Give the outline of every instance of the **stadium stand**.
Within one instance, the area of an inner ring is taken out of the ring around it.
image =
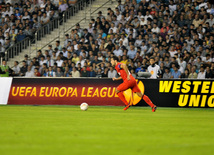
[[[112,77],[115,73],[110,64],[110,58],[114,55],[118,56],[121,61],[128,65],[129,69],[134,76],[139,72],[149,72],[148,67],[157,69],[151,71],[152,78],[196,78],[201,79],[210,78],[214,78],[214,7],[209,1],[203,0],[190,0],[186,1],[182,0],[128,0],[122,1],[118,0],[115,8],[109,7],[105,9],[106,15],[103,10],[98,12],[97,15],[91,18],[87,28],[82,28],[80,23],[76,23],[69,33],[65,34],[63,40],[57,40],[54,45],[47,45],[47,50],[38,50],[36,58],[28,58],[27,54],[22,67],[19,72],[18,62],[15,60],[11,76],[22,76],[33,77],[37,76],[50,77]],[[2,10],[1,17],[0,47],[1,51],[6,49],[18,39],[22,41],[27,35],[31,37],[33,28],[37,28],[41,24],[48,23],[48,14],[51,14],[42,2],[39,8],[38,14],[42,17],[37,21],[31,21],[35,23],[30,26],[29,21],[34,20],[30,15],[34,15],[30,6],[31,2],[28,0],[25,6],[15,4],[13,5],[6,3]],[[6,19],[7,23],[12,23],[12,17],[16,19],[16,24],[4,24]],[[16,10],[22,6],[23,10],[20,14]],[[63,11],[66,7],[58,7],[58,9]],[[50,6],[56,4],[49,0]],[[153,58],[155,63],[151,64],[150,59]],[[8,30],[8,25],[12,27],[11,31]],[[12,9],[16,11],[13,17]],[[10,17],[5,12],[10,13]],[[47,13],[43,13],[45,9]],[[59,11],[59,16],[62,16]],[[22,16],[21,20],[18,18]]]
[[[52,1],[48,0],[47,2],[45,1],[46,10],[41,11],[40,5],[42,7],[40,3],[45,3],[42,1],[17,1],[17,3],[21,8],[25,8],[25,3],[31,3],[32,7],[34,10],[32,14],[29,12],[27,14],[33,16],[31,20],[28,24],[28,19],[26,25],[29,26],[29,31],[25,31],[27,35],[19,37],[18,42],[15,35],[14,33],[13,37],[14,35],[13,40],[16,40],[8,49],[4,50],[5,56],[7,60],[9,59],[8,63],[11,67],[14,61],[23,59],[24,55],[28,54],[30,59],[35,52],[36,54],[37,49],[41,49],[49,42],[57,37],[60,39],[59,34],[65,32],[66,28],[67,28],[66,23],[70,27],[78,21],[73,20],[74,22],[68,20],[72,17],[77,17],[77,13],[78,14],[82,15],[79,13],[90,5],[94,2],[94,0],[90,0],[68,1],[68,4],[62,3],[58,1]],[[8,2],[3,1],[2,6],[4,7]],[[14,26],[9,29],[11,31],[16,28],[14,23]],[[61,11],[61,9],[67,8],[66,11]],[[19,22],[16,18],[13,22]],[[12,2],[16,4],[16,0]],[[48,18],[49,15],[52,18]],[[38,20],[32,20],[36,18]],[[44,22],[46,19],[46,25]],[[38,14],[34,12],[38,12],[39,16]],[[14,12],[16,11],[14,8]],[[46,15],[42,14],[46,13]],[[64,8],[62,6],[63,4]],[[5,10],[0,10],[3,11]]]

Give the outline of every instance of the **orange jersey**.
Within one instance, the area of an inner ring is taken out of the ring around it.
[[[122,77],[123,81],[127,80],[127,75],[126,71],[122,68],[121,69],[122,62],[121,64],[120,62],[116,64],[115,68],[119,75]],[[130,76],[130,79],[135,80],[135,78],[133,77],[129,71],[128,72]]]

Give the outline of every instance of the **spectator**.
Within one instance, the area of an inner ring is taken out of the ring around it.
[[[27,68],[27,72],[25,73],[25,77],[31,78],[29,77],[35,77],[34,73],[31,69],[31,66],[28,66]]]
[[[5,55],[5,48],[3,47],[1,41],[0,44],[0,57],[4,57]]]
[[[75,78],[79,78],[80,77],[80,73],[77,69],[76,67],[73,67],[72,73],[72,77]]]
[[[199,15],[196,14],[194,20],[193,19],[193,24],[195,28],[199,28],[197,27],[203,22],[201,21],[203,20],[199,19]]]
[[[177,65],[176,64],[173,68],[174,71],[172,73],[171,79],[172,78],[176,79],[181,78],[181,73],[178,69]]]
[[[88,29],[84,29],[83,31],[83,35],[86,40],[88,41],[90,36],[92,36],[91,33],[88,32]]]
[[[55,62],[57,60],[56,51],[53,51],[52,54],[51,59]],[[57,49],[56,48],[56,50],[57,50]]]
[[[56,77],[56,73],[55,72],[50,65],[48,68],[48,72],[46,73],[46,77]]]
[[[116,49],[113,51],[114,55],[116,55],[118,57],[123,55],[123,52],[120,48],[119,50],[119,45],[116,45]]]
[[[10,37],[4,39],[7,41],[5,41],[4,46],[5,50],[6,50],[11,46]],[[7,33],[8,35],[10,34],[8,33]]]
[[[202,61],[205,63],[203,64],[210,65],[211,65],[212,60],[210,54],[206,54],[206,58],[205,56]]]
[[[96,77],[96,73],[95,69],[91,66],[90,65],[89,77]]]
[[[181,71],[181,73],[184,73],[184,71],[186,67],[186,62],[184,61],[182,56],[179,57],[181,58],[177,58],[179,66],[180,66],[179,71]]]
[[[143,58],[142,60],[142,56],[140,56],[140,51],[141,51],[139,46],[137,53],[136,51],[136,54],[133,60],[135,62],[142,62]]]
[[[200,72],[198,74],[197,79],[205,79],[206,72],[205,71],[203,66],[200,67]]]
[[[58,8],[60,17],[62,17],[62,15],[68,8],[67,2],[66,4],[64,1],[60,1],[62,2],[59,6],[59,10]]]
[[[168,28],[164,27],[162,32],[160,32],[160,36],[164,39],[162,40],[166,40],[167,33],[168,35],[167,29]]]
[[[147,20],[145,20],[145,17],[141,16],[141,19],[140,24],[141,28],[145,25],[147,25]]]
[[[98,78],[101,78],[102,76],[102,72],[101,68],[98,68],[98,70],[96,74],[97,79]]]
[[[196,60],[195,64],[197,68],[197,70],[199,70],[201,65],[203,64],[201,60],[202,60],[201,57],[197,57],[197,62]]]
[[[84,66],[81,72],[81,77],[88,77],[89,75],[88,71],[87,71],[85,66]]]
[[[155,22],[153,25],[153,27],[151,31],[154,33],[159,34],[160,33],[160,29]]]
[[[122,38],[118,41],[123,43],[121,44],[126,47],[128,47],[128,40],[125,36],[125,34],[122,34],[121,37]]]
[[[53,58],[52,60],[50,56],[51,55],[47,55],[47,56],[46,60],[47,59],[46,61],[47,67],[52,67],[54,64]]]
[[[185,69],[184,73],[181,74],[181,78],[188,78],[189,76],[189,70],[187,69]]]
[[[20,76],[25,76],[25,74],[27,71],[27,66],[26,61],[23,61],[22,64],[22,66],[20,70]]]
[[[63,77],[63,72],[61,71],[61,67],[57,67],[57,72],[55,73],[56,75],[56,77]]]
[[[98,64],[102,61],[98,60],[98,56],[96,55],[95,54],[94,59],[95,60],[91,61],[91,64],[96,63],[94,64]]]
[[[114,52],[115,46],[110,39],[108,42],[108,44],[106,48],[110,51],[112,52],[113,50]]]
[[[171,57],[174,57],[177,52],[174,48],[174,46],[171,46],[169,52]]]
[[[27,26],[25,30],[24,31],[24,35],[25,33],[26,37],[28,37],[32,39],[33,39],[33,34],[31,28],[30,30],[30,26]]]
[[[135,69],[135,73],[136,73],[140,72],[138,71],[145,72],[144,68],[142,71],[141,66],[141,62],[137,62],[137,68]],[[134,69],[133,68],[133,70],[134,70]]]
[[[68,48],[68,46],[69,42],[73,41],[69,38],[69,34],[66,34],[65,36],[64,47],[67,48]]]
[[[72,70],[71,64],[75,63],[80,72],[83,66],[94,65],[90,75],[95,77],[98,72],[100,65],[95,66],[104,59],[105,66],[100,67],[102,74],[105,69],[110,67],[108,62],[113,55],[119,56],[120,61],[128,65],[130,69],[135,69],[139,61],[144,68],[148,67],[150,57],[155,57],[155,63],[161,65],[162,75],[164,74],[165,67],[171,67],[172,72],[176,64],[183,76],[187,77],[185,69],[191,70],[193,67],[197,73],[200,68],[202,63],[209,67],[213,64],[214,33],[212,7],[209,3],[202,1],[193,2],[189,1],[184,4],[179,1],[163,1],[157,2],[142,0],[144,1],[127,1],[124,6],[119,0],[118,7],[114,10],[107,8],[108,15],[105,18],[100,11],[95,22],[92,18],[89,27],[83,30],[78,22],[75,28],[71,30],[70,36],[66,35],[64,45],[63,54],[60,42],[56,42],[56,49],[49,48],[49,53],[45,51],[45,60],[50,58],[46,57],[50,55],[53,62],[57,61],[57,55],[62,61],[60,67],[63,66],[62,71],[66,71],[65,67],[69,65],[69,71]],[[21,30],[28,36],[32,26],[32,35],[40,26],[44,16],[50,19],[57,17],[58,12],[53,10],[60,10],[60,16],[62,16],[63,9],[67,10],[67,4],[61,1],[58,3],[49,1],[36,4],[41,7],[34,7],[31,1],[27,1],[25,7],[18,7],[12,4],[10,8],[2,8],[2,15],[0,18],[0,41],[4,50],[16,42],[17,39],[21,41],[16,32]],[[15,10],[14,15],[8,16],[12,11]],[[81,66],[79,64],[79,58],[83,62]],[[43,52],[38,57],[39,62]],[[87,60],[87,64],[85,65],[83,60]],[[129,56],[129,60],[125,57]],[[194,71],[191,75],[195,75]],[[54,70],[57,70],[55,65]],[[213,67],[210,72],[214,70]],[[139,56],[137,52],[140,52]],[[44,15],[43,12],[47,13]]]
[[[17,65],[19,64],[18,61],[14,61],[14,65],[12,69],[13,70],[12,75],[13,76],[19,76],[20,71],[20,67]]]
[[[63,57],[66,57],[67,59],[68,53],[68,52],[66,48],[64,47],[63,46],[62,51]]]
[[[19,42],[25,39],[26,35],[23,33],[22,29],[20,29],[18,35],[17,34],[17,39],[15,39]]]
[[[37,21],[39,20],[37,19],[33,19],[33,25],[32,32],[34,32],[35,34],[36,30],[37,30],[41,27],[41,23]]]
[[[76,64],[79,60],[79,56],[78,58],[77,53],[73,53],[72,63],[73,62]]]
[[[147,70],[151,75],[151,77],[149,78],[156,79],[159,77],[160,72],[160,68],[156,63],[155,65],[155,61],[153,57],[151,57],[150,60],[150,65],[147,69]]]
[[[46,2],[48,1],[44,0],[42,2],[41,0],[40,7],[41,11],[44,11],[46,6]]]
[[[6,60],[3,60],[2,63],[2,65],[0,65],[1,73],[0,72],[0,77],[9,77],[9,66],[7,64]]]
[[[132,70],[136,71],[136,67],[133,61],[131,61],[128,67],[129,71],[130,70],[134,69]]]
[[[211,79],[212,77],[213,79],[213,71],[212,73],[209,66],[206,67],[206,71],[205,78]]]
[[[111,78],[116,77],[117,72],[115,72],[117,71],[112,68],[114,67],[110,67],[110,70],[108,72],[108,78]]]
[[[191,68],[191,72],[188,77],[188,78],[193,79],[197,79],[198,76],[196,72],[195,73],[195,68]]]
[[[41,75],[38,68],[35,68],[34,71],[34,76],[36,77],[40,77]]]
[[[65,67],[64,76],[65,77],[71,77],[71,74],[69,70],[69,67]]]
[[[29,65],[30,65],[30,61],[31,62],[27,54],[25,54],[24,59],[25,62],[26,60],[26,64]]]
[[[171,72],[169,71],[169,67],[168,69],[166,66],[165,71],[163,75],[163,79],[170,79],[172,76]]]
[[[130,59],[134,59],[136,55],[137,51],[135,50],[133,44],[132,46],[131,44],[130,49],[127,54],[127,55]]]
[[[138,29],[140,27],[140,23],[138,17],[135,17],[133,21],[132,20],[131,24],[135,29]]]
[[[80,56],[79,57],[79,61],[76,62],[76,67],[79,67],[77,66],[80,62],[81,65],[81,69],[83,67],[86,60],[82,58],[84,57]]]
[[[56,62],[58,67],[61,67],[63,62],[63,59],[62,61],[60,56],[58,56]]]
[[[41,59],[39,62],[40,67],[41,66],[45,63],[47,63],[47,59],[46,61],[45,58],[42,54]]]
[[[47,65],[48,64],[44,63],[43,64],[40,68],[39,72],[41,73],[41,76],[46,77],[46,75],[48,71]]]
[[[106,68],[108,67],[104,68],[104,72],[102,73],[102,77],[105,78],[109,77],[108,76],[108,68]]]

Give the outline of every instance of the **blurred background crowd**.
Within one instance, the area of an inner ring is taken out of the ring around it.
[[[138,72],[150,72],[153,78],[194,78],[202,79],[214,77],[214,6],[208,1],[202,0],[126,0],[123,3],[119,0],[117,8],[108,8],[108,13],[105,15],[100,11],[95,19],[91,19],[87,29],[82,29],[80,24],[77,23],[75,29],[72,29],[70,33],[65,35],[64,42],[56,41],[55,46],[49,45],[46,51],[37,50],[37,57],[31,59],[25,54],[25,59],[20,66],[18,61],[14,62],[14,66],[10,72],[10,76],[37,77],[100,77],[98,78],[106,77],[111,78],[116,76],[116,72],[110,63],[110,58],[115,54],[121,62],[127,65],[132,75],[136,77]],[[5,50],[17,41],[19,41],[26,36],[33,36],[34,32],[42,25],[48,23],[51,18],[57,17],[71,5],[69,1],[46,0],[40,1],[25,0],[23,1],[1,1],[0,28],[0,53],[2,57]],[[4,61],[1,70],[5,71],[6,61]],[[5,72],[3,75],[7,76]],[[6,71],[10,70],[9,67]]]

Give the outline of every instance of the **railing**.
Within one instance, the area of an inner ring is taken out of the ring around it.
[[[38,50],[38,41],[42,39],[45,35],[50,34],[50,32],[57,28],[59,29],[57,30],[61,30],[58,28],[60,27],[60,23],[65,20],[62,19],[64,18],[59,19],[61,18],[56,18],[54,19],[47,24],[42,27],[36,31],[34,38],[35,40],[35,49],[32,50],[30,47],[29,53],[29,57],[31,57],[31,54],[36,51]],[[58,38],[58,35],[57,36]]]
[[[111,0],[109,0],[107,1],[99,7],[92,12],[91,11],[91,7],[90,10],[90,17],[91,19],[91,14],[93,14],[97,11],[108,3],[111,2],[112,5],[113,1]]]
[[[85,3],[85,7],[87,5],[89,5],[89,16],[91,20],[91,15],[93,14],[98,10],[108,3],[110,2],[113,3],[113,1],[112,0],[108,0],[103,4],[92,12],[91,11],[91,5],[93,1],[94,0],[89,0]],[[76,24],[75,24],[69,28],[68,29],[63,31],[64,35],[65,34],[69,31],[74,28]],[[86,22],[86,15],[87,13],[85,8],[85,17],[82,18],[78,21],[75,23],[79,23],[83,21],[84,19]],[[45,48],[46,46],[47,48],[47,45],[51,43],[57,39],[55,38],[53,39],[46,45],[44,45],[41,49],[41,50]],[[60,33],[58,37],[59,39],[60,37]]]
[[[87,13],[85,8],[88,6],[89,6],[89,10],[90,18],[92,17],[90,16],[109,2],[113,3],[112,2],[112,0],[108,0],[103,4],[92,12],[91,11],[91,4],[96,0],[80,0],[78,1],[66,11],[63,13],[62,18],[57,18],[52,20],[47,24],[38,29],[35,33],[33,37],[33,39],[28,37],[12,46],[6,50],[5,55],[5,59],[9,60],[11,58],[18,55],[22,50],[27,48],[29,45],[30,49],[28,53],[28,54],[31,59],[31,54],[38,50],[38,48],[37,41],[41,40],[41,39],[52,31],[57,28],[58,29],[58,33],[55,37],[48,41],[47,42],[44,46],[40,47],[41,50],[45,48],[49,44],[56,40],[60,40],[60,36],[62,32],[63,34],[67,33],[70,30],[75,27],[76,24],[72,25],[71,27],[66,30],[65,29],[65,24],[64,24],[71,16],[75,16],[78,11],[84,9],[85,11],[85,16],[83,17],[78,21],[75,23],[79,23],[83,21],[84,19],[86,22],[86,15]],[[36,45],[34,49],[30,48],[32,44]],[[63,30],[60,29],[60,25],[63,25]],[[21,57],[19,61],[24,60]],[[2,64],[2,58],[0,61],[1,61]]]
[[[28,55],[30,56],[36,49],[37,51],[37,41],[41,40],[44,36],[48,34],[56,28],[59,28],[60,24],[64,24],[68,18],[69,19],[72,15],[73,17],[79,10],[83,10],[86,6],[90,5],[94,0],[90,0],[90,3],[89,2],[88,4],[89,0],[78,0],[75,4],[70,7],[69,8],[69,9],[62,14],[62,17],[64,18],[56,18],[50,21],[48,24],[44,25],[35,32],[33,36],[33,39],[29,37],[27,37],[23,40],[14,44],[14,45],[8,48],[5,52],[5,59],[8,60],[11,58],[15,58],[13,57],[16,56],[21,53],[22,50],[27,48],[29,45],[31,48],[31,44],[35,44],[36,48],[34,50],[30,49]],[[60,36],[60,29],[58,29],[59,32],[55,39],[51,39],[54,40]],[[3,58],[1,56],[0,62],[1,65],[2,63]],[[63,32],[65,32],[65,28],[63,25]],[[85,16],[86,18],[86,15]]]
[[[45,48],[49,44],[56,40],[59,40],[60,42],[60,36],[62,32],[65,36],[65,32],[66,33],[71,29],[74,27],[75,27],[76,23],[79,23],[84,20],[86,21],[86,15],[87,13],[85,8],[88,6],[92,7],[91,6],[92,2],[96,0],[81,0],[83,1],[78,1],[74,6],[64,13],[63,14],[63,18],[58,20],[58,24],[59,26],[61,22],[63,26],[62,30],[63,29],[62,31],[58,25],[58,35],[53,38],[46,43],[48,44],[46,44],[40,48],[41,50]],[[68,18],[69,19],[71,16],[75,16],[76,12],[77,14],[79,10],[83,10],[83,9],[85,10],[84,17],[77,21],[74,25],[69,28],[70,29],[65,30],[65,24],[64,24]],[[35,51],[30,52],[32,53]]]
[[[59,18],[57,18],[52,20],[48,23],[49,24],[44,25],[36,31],[33,35],[34,36],[28,37],[28,36],[24,39],[23,40],[16,43],[12,46],[8,48],[5,52],[5,59],[8,60],[11,58],[15,58],[13,57],[16,56],[20,54],[22,50],[27,48],[29,46],[31,48],[31,44],[35,44],[37,48],[37,41],[40,40],[41,40],[41,38],[48,34],[50,34],[50,32],[54,30],[54,29],[59,27],[58,24]],[[30,55],[32,50],[30,49],[28,54]]]

